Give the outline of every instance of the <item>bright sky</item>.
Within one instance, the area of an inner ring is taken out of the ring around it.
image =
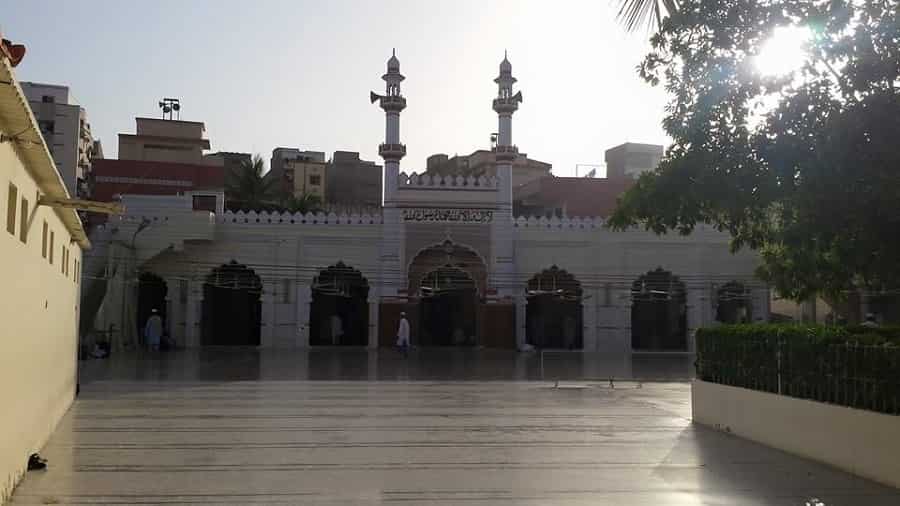
[[[274,146],[296,147],[330,153],[337,149],[361,152],[364,159],[377,160],[377,146],[384,138],[384,112],[369,103],[369,90],[383,92],[385,64],[394,46],[406,79],[401,88],[409,103],[401,118],[401,139],[409,148],[402,169],[420,171],[433,153],[463,154],[489,146],[489,134],[497,130],[497,118],[491,107],[499,63],[506,48],[525,101],[513,118],[513,142],[533,158],[551,163],[556,175],[574,175],[576,164],[603,163],[604,150],[624,142],[666,143],[661,125],[665,95],[641,81],[634,70],[649,47],[646,34],[627,34],[615,21],[615,6],[603,0],[574,1],[518,0],[301,1],[297,0],[155,0],[151,2],[108,0],[52,1],[32,0],[5,4],[0,19],[3,36],[27,45],[28,53],[16,72],[19,80],[69,85],[75,98],[87,111],[94,135],[102,140],[106,157],[116,157],[118,133],[134,133],[134,116],[160,117],[157,101],[164,96],[182,99],[182,119],[205,122],[213,150],[261,153],[267,161]]]

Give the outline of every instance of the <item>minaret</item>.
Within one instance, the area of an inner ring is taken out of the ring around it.
[[[498,113],[499,122],[497,143],[493,150],[496,156],[497,175],[500,181],[503,198],[508,200],[511,206],[512,195],[511,186],[511,175],[512,163],[516,158],[518,150],[512,143],[511,131],[512,127],[512,115],[518,108],[523,99],[520,91],[513,95],[513,85],[517,80],[512,75],[511,64],[508,60],[505,51],[504,58],[499,66],[500,74],[494,81],[498,86],[498,96],[493,101],[493,110]]]
[[[405,78],[400,72],[400,63],[393,50],[391,58],[387,61],[387,73],[381,77],[386,83],[385,95],[380,95],[374,92],[369,93],[372,103],[379,101],[381,108],[385,111],[386,119],[385,142],[379,145],[379,154],[384,160],[384,176],[385,200],[388,201],[396,188],[399,172],[399,161],[406,155],[406,146],[400,143],[400,112],[406,108],[406,99],[401,95],[400,84]]]
[[[504,53],[504,58],[500,65],[500,74],[494,81],[498,86],[498,95],[493,101],[493,109],[498,113],[499,125],[497,142],[493,149],[496,160],[496,175],[498,179],[497,205],[491,226],[492,248],[491,283],[501,297],[512,297],[518,294],[515,273],[512,204],[512,165],[518,153],[517,148],[512,144],[511,129],[512,114],[517,110],[522,98],[521,93],[513,94],[513,84],[517,81],[512,75],[511,65]],[[517,341],[521,347],[524,343],[524,325],[517,334]],[[517,302],[517,307],[521,306],[519,317],[524,321],[524,311],[525,303],[524,299]]]

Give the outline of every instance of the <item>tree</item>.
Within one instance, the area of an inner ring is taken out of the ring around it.
[[[256,154],[250,161],[243,161],[238,169],[236,169],[226,183],[226,191],[228,200],[239,207],[257,210],[266,207],[276,200],[277,194],[275,187],[277,181],[271,178],[267,179],[264,175],[264,164],[262,158]]]
[[[659,234],[674,230],[687,235],[701,222],[732,234],[732,249],[747,247],[760,251],[762,264],[757,273],[785,296],[801,300],[819,292],[834,300],[857,289],[878,290],[900,288],[900,94],[900,15],[895,2],[827,0],[686,0],[666,19],[651,40],[653,48],[639,67],[640,76],[652,85],[664,84],[670,98],[662,125],[673,141],[656,171],[641,176],[634,187],[623,195],[609,223],[618,230],[639,224]],[[796,72],[783,76],[762,76],[755,69],[753,60],[776,26],[808,26],[812,35],[806,49],[806,62]]]
[[[617,17],[625,26],[627,30],[633,31],[643,26],[654,28],[661,28],[662,21],[667,14],[672,14],[677,12],[679,2],[676,0],[620,0]]]
[[[317,195],[309,193],[304,193],[299,196],[289,195],[285,196],[281,203],[282,207],[288,211],[294,213],[306,213],[310,212],[314,213],[322,210],[322,199]]]

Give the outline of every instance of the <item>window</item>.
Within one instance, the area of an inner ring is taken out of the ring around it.
[[[216,212],[216,195],[194,195],[192,201],[193,199],[193,210],[203,210],[211,212]]]
[[[42,230],[42,258],[47,258],[48,234],[48,224],[44,220]]]
[[[46,135],[50,134],[51,135],[55,133],[55,121],[49,120],[39,120],[38,122],[40,130],[41,130],[42,134]]]
[[[16,219],[16,212],[18,200],[16,186],[11,183],[10,182],[8,191],[7,220],[7,230],[10,234],[15,235]]]
[[[61,252],[60,261],[61,259],[60,265],[61,273],[65,275],[66,255],[66,247],[63,245],[61,245]]]
[[[290,295],[291,289],[291,279],[283,279],[282,283],[282,287],[283,293],[282,303],[287,304],[291,303],[291,299]]]
[[[49,255],[49,262],[52,266],[53,263],[54,257],[54,251],[55,235],[53,231],[50,231]]]
[[[55,97],[51,95],[43,95],[42,98],[42,102],[45,103],[54,103],[55,101]]]
[[[319,175],[310,175],[309,178],[310,185],[317,186],[321,184],[321,176]]]
[[[183,304],[188,302],[188,280],[182,278],[179,282],[179,302]]]
[[[28,221],[28,203],[27,199],[23,198],[21,200],[20,232],[20,241],[23,243],[27,243]]]

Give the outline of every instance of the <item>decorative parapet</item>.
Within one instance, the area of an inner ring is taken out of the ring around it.
[[[404,172],[400,172],[398,179],[398,189],[433,188],[452,190],[496,190],[499,185],[499,181],[497,177],[493,176],[471,176],[465,177],[461,175],[447,175],[443,176],[439,175],[421,174],[413,173],[408,175]]]
[[[382,214],[352,213],[291,213],[243,211],[233,212],[229,211],[220,216],[220,223],[257,224],[292,224],[315,225],[379,225],[383,223],[383,218]]]
[[[561,218],[554,216],[550,218],[546,217],[524,217],[520,216],[513,219],[513,226],[519,228],[554,229],[599,229],[605,227],[605,220],[600,217],[571,217],[565,217]]]

